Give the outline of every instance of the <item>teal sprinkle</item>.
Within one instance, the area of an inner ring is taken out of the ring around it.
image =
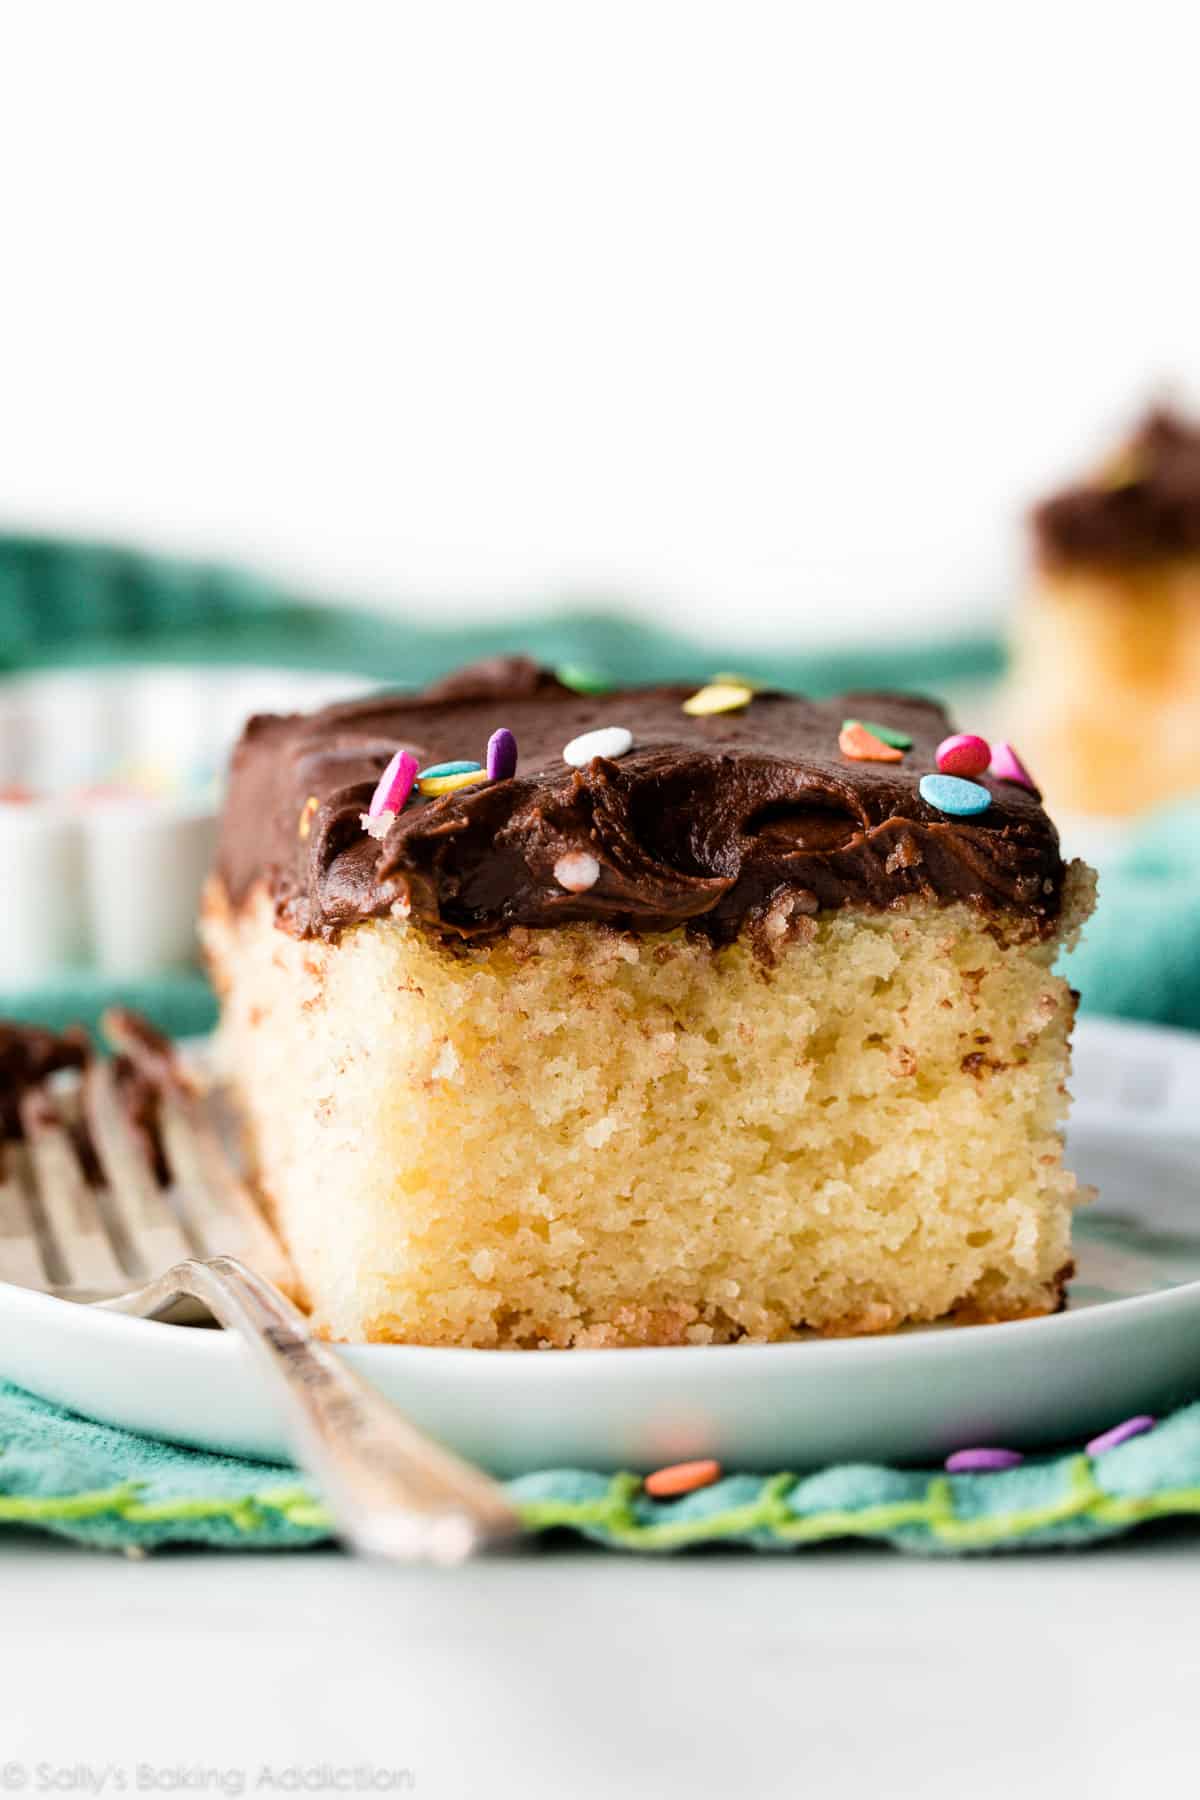
[[[417,777],[418,781],[431,778],[448,776],[481,771],[482,765],[478,761],[460,760],[440,763],[421,770]]]
[[[938,774],[926,774],[920,780],[919,789],[922,800],[949,816],[970,817],[984,813],[991,805],[991,796],[987,789],[975,782],[957,777]]]

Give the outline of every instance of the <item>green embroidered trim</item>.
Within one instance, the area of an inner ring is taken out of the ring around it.
[[[95,1490],[68,1496],[36,1497],[0,1496],[0,1523],[33,1524],[115,1517],[127,1523],[148,1525],[205,1520],[224,1520],[244,1532],[254,1531],[276,1519],[304,1528],[330,1529],[333,1521],[326,1508],[301,1486],[268,1490],[234,1499],[181,1498],[150,1502],[139,1499],[142,1484],[129,1482],[107,1490]]]
[[[779,1543],[797,1546],[841,1537],[880,1538],[905,1528],[924,1527],[938,1543],[961,1550],[986,1549],[1075,1519],[1110,1526],[1126,1526],[1173,1514],[1200,1514],[1200,1487],[1174,1489],[1143,1497],[1111,1497],[1096,1484],[1088,1457],[1079,1455],[1068,1465],[1068,1493],[1044,1506],[963,1520],[955,1514],[951,1482],[944,1476],[932,1478],[922,1498],[872,1506],[853,1511],[831,1509],[808,1515],[795,1515],[786,1502],[797,1478],[785,1473],[771,1478],[751,1504],[691,1521],[640,1523],[633,1515],[630,1503],[641,1484],[637,1476],[616,1475],[605,1497],[582,1503],[548,1501],[525,1503],[519,1507],[528,1530],[540,1531],[556,1527],[600,1527],[618,1544],[643,1550],[668,1550],[755,1533],[765,1534]]]
[[[639,1521],[632,1504],[641,1490],[641,1478],[631,1473],[617,1474],[602,1497],[582,1502],[543,1500],[517,1503],[526,1528],[531,1534],[559,1528],[602,1530],[616,1546],[660,1552],[759,1534],[783,1545],[799,1546],[841,1537],[880,1538],[906,1528],[925,1528],[938,1543],[958,1550],[978,1550],[1009,1543],[1071,1520],[1121,1528],[1169,1515],[1200,1514],[1200,1486],[1172,1489],[1145,1496],[1113,1497],[1097,1485],[1088,1457],[1079,1455],[1068,1466],[1068,1490],[1058,1499],[1039,1507],[966,1519],[955,1514],[952,1485],[944,1475],[933,1478],[920,1498],[848,1510],[830,1509],[808,1515],[795,1515],[787,1502],[798,1478],[787,1472],[768,1478],[754,1501],[693,1520]],[[278,1521],[303,1529],[327,1532],[333,1528],[330,1512],[302,1485],[269,1489],[235,1499],[179,1498],[151,1502],[140,1499],[141,1484],[129,1482],[107,1489],[50,1497],[0,1496],[0,1523],[34,1525],[115,1518],[130,1524],[151,1526],[217,1520],[247,1534]]]

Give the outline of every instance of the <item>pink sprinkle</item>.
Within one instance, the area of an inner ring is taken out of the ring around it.
[[[974,734],[955,734],[946,738],[939,746],[936,753],[937,768],[941,773],[967,778],[974,778],[986,772],[993,756],[988,741]]]
[[[387,811],[397,815],[403,808],[411,793],[419,768],[418,760],[409,750],[400,749],[390,760],[375,790],[368,809],[367,818],[373,820]]]
[[[980,1447],[961,1450],[946,1457],[944,1468],[950,1473],[994,1472],[1012,1468],[1021,1464],[1024,1459],[1021,1453],[1009,1449]]]
[[[517,742],[512,732],[506,728],[500,728],[491,735],[488,742],[486,756],[486,770],[489,781],[497,781],[509,779],[515,774],[518,754]]]
[[[1022,785],[1034,793],[1038,791],[1034,781],[1011,745],[1006,742],[999,742],[993,746],[990,772],[997,779]]]
[[[1102,1455],[1129,1440],[1152,1430],[1157,1422],[1152,1415],[1135,1415],[1089,1441],[1085,1447],[1087,1456],[1096,1457]]]

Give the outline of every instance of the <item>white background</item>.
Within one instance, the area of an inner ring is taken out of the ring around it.
[[[412,1768],[416,1800],[1019,1800],[1193,1800],[1196,1790],[1197,1601],[1200,1585],[1194,1530],[1168,1528],[1090,1552],[929,1560],[877,1548],[837,1548],[774,1556],[721,1552],[679,1559],[546,1550],[453,1572],[369,1567],[324,1551],[285,1557],[162,1553],[140,1564],[48,1544],[0,1541],[0,1578],[9,1661],[0,1691],[0,1790],[9,1761],[32,1772],[22,1800],[37,1800],[37,1765],[131,1769],[128,1800],[136,1800],[136,1768],[247,1772],[247,1800],[272,1800],[257,1782],[262,1765]],[[173,1800],[223,1800],[210,1776],[208,1787],[176,1785]]]
[[[470,612],[612,597],[711,633],[796,641],[926,624],[963,626],[1004,604],[1020,565],[1019,509],[1047,481],[1090,459],[1157,385],[1200,391],[1195,44],[1186,4],[935,4],[659,4],[654,0],[438,5],[44,0],[0,12],[0,523],[73,529],[246,558],[321,589]]]

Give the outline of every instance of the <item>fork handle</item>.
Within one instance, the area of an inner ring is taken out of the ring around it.
[[[520,1519],[497,1482],[424,1435],[375,1389],[314,1336],[302,1314],[274,1287],[235,1258],[181,1261],[148,1286],[106,1304],[108,1308],[149,1318],[168,1310],[181,1296],[199,1300],[222,1325],[241,1334],[285,1409],[299,1459],[315,1479],[332,1512],[339,1535],[358,1552],[395,1559],[456,1563],[480,1550],[514,1539],[521,1531]]]

